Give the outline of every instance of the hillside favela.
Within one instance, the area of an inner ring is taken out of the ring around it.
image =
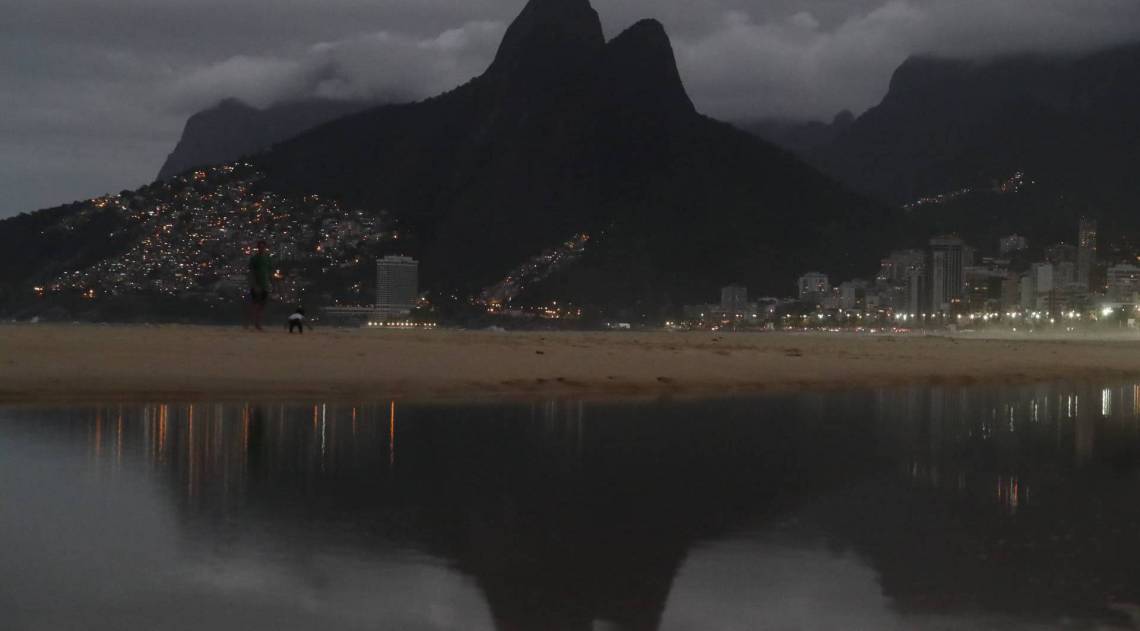
[[[338,0],[164,0],[146,5],[45,0],[0,8],[0,97],[0,573],[0,628],[7,630],[357,629],[428,630],[807,630],[1140,629],[1140,61],[1140,5],[1133,0],[736,0],[486,0],[478,3]]]

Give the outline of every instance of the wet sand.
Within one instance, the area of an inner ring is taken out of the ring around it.
[[[812,388],[829,389],[932,383],[1019,383],[1060,379],[1099,380],[1140,378],[1140,334],[1107,340],[1005,339],[906,336],[880,337],[839,334],[600,333],[588,332],[391,331],[320,329],[298,337],[277,329],[260,334],[235,327],[55,325],[1,325],[0,330],[0,402],[19,403],[123,400],[274,399],[349,398],[367,400],[395,397],[422,400],[498,398],[712,396]]]

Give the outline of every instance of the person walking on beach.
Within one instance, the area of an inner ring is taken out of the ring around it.
[[[249,260],[249,298],[250,302],[246,327],[247,329],[251,320],[256,330],[263,331],[262,323],[264,311],[269,299],[271,284],[271,261],[266,241],[260,239],[256,245],[256,250]]]

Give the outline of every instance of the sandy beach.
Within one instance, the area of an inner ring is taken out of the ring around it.
[[[174,400],[260,398],[283,399],[339,398],[470,399],[510,397],[711,396],[811,388],[855,388],[920,383],[1018,383],[1067,378],[1093,380],[1140,378],[1140,335],[1107,340],[973,339],[966,337],[883,337],[830,334],[609,333],[450,331],[317,330],[300,337],[275,330],[260,334],[233,327],[56,325],[0,325],[0,402],[17,403],[123,400]]]

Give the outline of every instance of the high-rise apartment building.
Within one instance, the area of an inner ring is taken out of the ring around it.
[[[907,307],[906,311],[913,317],[918,317],[928,309],[928,286],[927,277],[923,268],[917,268],[908,272],[907,281]]]
[[[1032,285],[1034,296],[1032,308],[1047,312],[1053,311],[1054,301],[1053,297],[1057,288],[1055,280],[1055,266],[1050,263],[1036,263],[1031,266],[1029,273],[1032,277]]]
[[[1140,267],[1129,264],[1121,264],[1107,268],[1107,287],[1109,299],[1121,303],[1134,303],[1140,290]]]
[[[748,292],[746,287],[739,285],[730,285],[722,288],[721,293],[721,310],[729,317],[741,317],[749,314]]]
[[[1000,306],[1004,310],[1021,306],[1020,281],[1020,276],[1014,273],[1008,273],[1001,285],[1001,299]]]
[[[377,261],[377,291],[376,310],[381,317],[406,316],[415,308],[418,298],[418,262],[410,257],[402,256],[387,256]]]
[[[905,285],[909,276],[910,271],[923,268],[925,255],[921,250],[900,250],[892,252],[887,258],[881,260],[880,271],[876,278],[877,281],[896,285]]]
[[[865,281],[857,280],[841,283],[839,287],[838,298],[838,306],[842,309],[851,310],[862,309],[866,309],[866,298],[869,287]]]
[[[1090,282],[1093,268],[1096,264],[1097,236],[1097,221],[1086,218],[1082,218],[1079,225],[1076,278],[1076,283],[1086,289],[1091,289]]]
[[[817,299],[830,293],[831,288],[828,276],[824,274],[816,272],[810,272],[800,277],[798,281],[798,298],[801,300],[812,300]]]
[[[930,309],[932,313],[951,313],[961,301],[964,281],[963,276],[965,245],[961,239],[954,236],[936,237],[930,241],[930,252],[928,269],[930,298]]]

